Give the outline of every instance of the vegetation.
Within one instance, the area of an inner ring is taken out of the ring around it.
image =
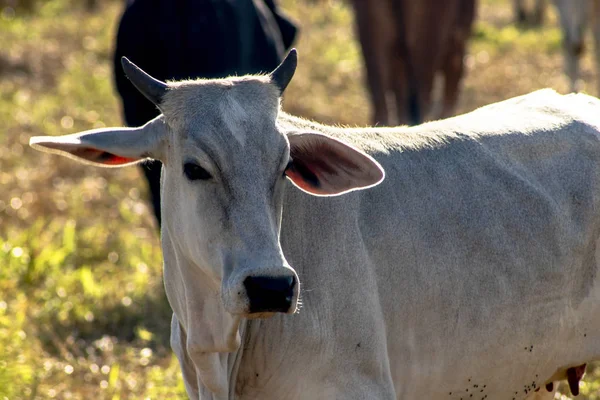
[[[168,346],[170,314],[161,283],[161,256],[157,231],[146,198],[147,193],[137,168],[109,170],[79,166],[70,161],[37,153],[26,146],[30,136],[46,134],[59,135],[96,127],[120,124],[120,109],[111,82],[111,45],[122,4],[119,0],[97,0],[95,12],[86,3],[66,0],[40,1],[0,0],[0,91],[0,311],[0,399],[73,399],[186,398],[177,363]],[[303,29],[297,46],[300,54],[299,70],[288,91],[285,106],[289,111],[323,121],[350,124],[367,124],[369,107],[362,79],[362,57],[353,36],[352,13],[343,0],[301,1],[279,0],[283,7],[301,23]],[[564,92],[568,84],[562,73],[561,41],[554,14],[543,28],[529,29],[513,26],[509,0],[483,0],[466,64],[469,70],[460,104],[460,112],[549,85]],[[582,386],[583,398],[599,400],[600,370],[593,369]],[[583,61],[583,89],[591,91],[596,87],[590,54]]]

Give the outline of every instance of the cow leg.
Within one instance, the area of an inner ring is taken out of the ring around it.
[[[444,78],[444,88],[440,118],[446,118],[454,115],[456,110],[456,106],[460,89],[460,82],[463,76],[464,68],[463,59],[465,54],[466,44],[471,32],[472,25],[475,15],[475,0],[462,0],[459,4],[459,11],[456,27],[452,32],[452,37],[442,64],[442,71]]]
[[[576,45],[572,45],[569,43],[565,43],[564,54],[565,71],[568,78],[570,82],[570,86],[569,90],[572,92],[578,92],[579,66],[579,60],[580,48]]]
[[[547,6],[546,0],[536,0],[534,16],[533,23],[535,25],[542,25],[544,21],[546,12],[546,4]]]
[[[541,25],[544,21],[546,10],[546,0],[535,0],[534,9],[529,13],[524,0],[513,0],[513,10],[515,17],[516,23],[521,24]]]
[[[463,59],[464,51],[449,52],[445,58],[442,72],[444,77],[444,84],[442,106],[439,117],[440,119],[447,118],[455,114],[457,101],[458,102],[459,84],[463,74]]]
[[[409,72],[410,67],[407,63],[412,62],[405,58],[406,54],[398,51],[399,44],[392,46],[390,51],[392,59],[391,62],[393,74],[390,79],[394,93],[397,120],[399,125],[415,125],[423,122],[425,110],[424,103],[429,104],[431,85],[427,86],[425,85],[421,76],[423,71],[419,71],[421,74],[416,74],[413,66],[413,72]],[[406,46],[406,43],[399,45]]]
[[[401,125],[409,124],[409,116],[407,111],[408,107],[408,98],[409,94],[407,89],[408,83],[405,70],[404,61],[394,49],[390,49],[391,59],[391,67],[390,72],[393,71],[393,75],[390,76],[390,80],[394,95],[397,121],[396,122]]]
[[[596,64],[596,68],[597,96],[600,96],[600,0],[593,0],[592,11],[592,28],[594,39],[594,51]]]
[[[372,123],[378,125],[388,125],[392,124],[389,112],[387,97],[389,92],[389,80],[390,70],[388,53],[389,43],[393,39],[390,19],[387,4],[365,0],[353,0],[356,28],[361,46],[366,72],[366,76],[373,108]]]
[[[570,90],[575,93],[578,89],[579,69],[579,60],[584,48],[584,35],[589,14],[591,10],[589,1],[554,0],[556,6],[559,14],[563,33],[563,48],[564,54],[565,72],[570,81]]]
[[[441,24],[442,28],[446,26],[448,3],[444,2],[435,8],[428,2],[411,2],[394,0],[393,9],[396,34],[391,50],[395,75],[392,79],[392,84],[396,100],[396,112],[400,123],[415,125],[423,122],[427,114],[433,77],[440,57],[440,38],[446,31],[440,33],[440,29],[431,29],[432,24]],[[444,15],[445,19],[439,16]]]
[[[527,20],[527,14],[525,9],[524,0],[513,0],[513,10],[515,17],[516,22],[520,24],[524,24]]]

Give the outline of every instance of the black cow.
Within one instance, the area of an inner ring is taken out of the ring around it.
[[[129,0],[121,19],[116,39],[114,58],[114,76],[117,90],[122,99],[125,122],[130,126],[139,126],[158,115],[159,111],[154,105],[142,96],[126,78],[121,68],[121,57],[125,56],[157,79],[215,78],[272,71],[278,65],[295,39],[297,29],[294,23],[281,13],[273,0]],[[141,166],[149,183],[155,215],[160,225],[160,162],[152,161]]]

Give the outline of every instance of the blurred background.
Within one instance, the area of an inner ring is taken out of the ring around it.
[[[96,127],[122,125],[121,106],[112,80],[112,58],[117,27],[124,5],[120,0],[0,0],[0,399],[107,399],[186,398],[177,363],[169,347],[170,311],[163,292],[161,256],[156,223],[139,167],[111,170],[81,166],[63,158],[47,156],[27,147],[30,136],[66,134]],[[563,51],[559,17],[555,7],[548,5],[542,22],[519,19],[511,0],[482,0],[477,3],[477,11],[462,63],[465,75],[455,111],[462,114],[480,106],[549,86],[566,94],[572,85],[563,72]],[[299,52],[299,67],[285,95],[284,107],[288,112],[326,123],[365,125],[373,120],[371,102],[366,83],[361,48],[355,33],[353,8],[348,0],[279,0],[278,5],[301,29],[295,44]],[[578,89],[596,95],[597,79],[593,51],[582,52]],[[600,399],[600,369],[592,365],[581,385],[581,399]],[[591,31],[585,38],[588,50],[593,50]],[[437,96],[441,90],[437,80],[432,92]]]

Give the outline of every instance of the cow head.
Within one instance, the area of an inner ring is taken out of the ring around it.
[[[124,166],[149,158],[162,160],[162,237],[165,262],[165,283],[170,303],[186,330],[197,320],[208,318],[207,313],[222,312],[234,318],[253,318],[296,311],[300,282],[294,270],[286,261],[280,245],[279,237],[284,189],[290,180],[297,189],[316,196],[331,196],[375,185],[383,179],[383,171],[379,164],[366,154],[338,140],[313,132],[286,132],[278,124],[280,97],[295,71],[297,53],[293,49],[282,64],[269,75],[234,77],[217,80],[200,80],[164,83],[151,77],[124,58],[123,66],[132,83],[161,110],[162,114],[142,127],[98,129],[60,137],[33,137],[29,143],[35,148],[68,156],[83,162],[106,167]]]

